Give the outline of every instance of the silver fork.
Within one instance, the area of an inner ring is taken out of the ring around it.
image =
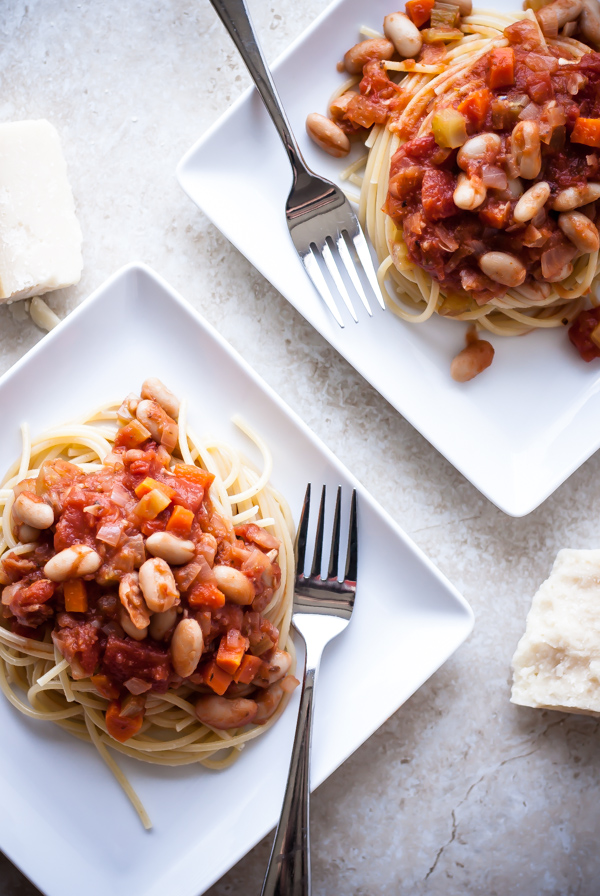
[[[296,576],[292,623],[305,640],[306,660],[299,712],[284,800],[261,896],[311,896],[309,825],[310,751],[313,693],[322,652],[328,642],[346,628],[351,617],[355,597],[358,559],[356,493],[353,489],[349,518],[347,555],[342,582],[338,578],[341,536],[341,486],[337,491],[327,576],[324,580],[321,575],[323,554],[326,489],[323,485],[317,523],[314,555],[310,576],[304,574],[308,531],[311,488],[310,483],[307,488],[296,543]]]
[[[342,316],[319,263],[319,258],[323,262],[339,295],[356,323],[358,318],[342,275],[344,270],[368,313],[373,315],[355,263],[351,255],[351,248],[355,251],[372,290],[381,307],[385,307],[367,244],[356,215],[341,189],[329,181],[314,174],[305,163],[288,121],[266,62],[259,46],[244,0],[209,0],[230,34],[253,79],[287,152],[293,171],[293,183],[286,205],[286,218],[292,240],[310,278],[340,327],[344,327]]]

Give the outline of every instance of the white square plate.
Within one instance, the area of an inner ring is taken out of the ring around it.
[[[507,514],[520,517],[532,511],[600,446],[600,369],[598,363],[585,364],[568,341],[566,331],[538,332],[519,339],[489,337],[497,351],[491,370],[467,384],[455,384],[448,373],[452,357],[464,346],[464,326],[437,317],[422,325],[411,325],[378,308],[370,320],[363,309],[358,326],[345,313],[346,327],[340,330],[307,277],[293,247],[285,222],[284,205],[291,183],[291,170],[282,145],[255,89],[245,93],[184,157],[177,171],[182,188],[228,238],[299,311],[307,320],[482,493]],[[306,115],[314,111],[326,112],[328,98],[344,76],[336,72],[336,63],[359,38],[358,29],[363,24],[381,30],[384,15],[396,8],[387,0],[336,0],[274,65],[275,78],[303,154],[312,169],[335,181],[349,161],[332,159],[310,142],[304,130]],[[498,10],[520,9],[519,0],[499,0]]]
[[[135,264],[118,272],[0,379],[0,406],[3,412],[3,438],[0,444],[0,470],[5,470],[19,452],[19,424],[26,419],[34,433],[77,416],[101,402],[125,395],[151,374],[161,378],[180,396],[189,398],[191,422],[196,430],[250,448],[230,420],[239,411],[265,439],[274,454],[273,482],[287,497],[297,521],[307,481],[358,488],[359,518],[359,585],[351,626],[325,651],[316,700],[312,783],[316,787],[385,721],[456,649],[472,629],[472,614],[466,602],[316,437],[205,321],[148,268]],[[153,819],[154,830],[145,833],[131,806],[92,747],[75,740],[55,726],[30,721],[0,698],[0,788],[2,792],[0,847],[47,896],[165,896],[197,896],[223,874],[275,824],[279,812],[295,723],[297,693],[277,725],[247,747],[236,764],[220,774],[193,767],[169,769],[118,758]],[[367,674],[356,676],[356,661],[373,642],[374,630],[393,632],[395,651],[373,650]]]

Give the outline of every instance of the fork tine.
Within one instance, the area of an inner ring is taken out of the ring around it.
[[[311,578],[320,577],[321,573],[323,538],[326,492],[326,486],[323,485],[316,532],[315,539],[315,548],[313,562],[311,572]]]
[[[300,257],[311,280],[331,313],[341,328],[344,328],[344,324],[338,309],[313,252],[311,247],[306,252],[300,253]]]
[[[336,243],[339,253],[348,274],[357,293],[369,315],[372,316],[372,311],[356,269],[356,266],[349,252],[343,233],[340,233]]]
[[[385,310],[386,308],[380,289],[370,253],[364,236],[361,229],[353,235],[353,241],[359,258],[372,289],[381,307]]]
[[[296,539],[296,545],[295,549],[296,557],[296,577],[304,575],[306,549],[309,517],[309,511],[311,491],[311,484],[308,483],[306,490],[299,524]]]
[[[355,322],[358,323],[358,318],[356,314],[350,298],[337,266],[330,248],[329,244],[325,241],[320,250],[324,261],[327,268],[343,301]]]
[[[358,542],[357,521],[357,507],[356,490],[353,488],[351,504],[348,546],[345,575],[344,579],[355,582],[357,578]]]
[[[330,558],[328,573],[328,579],[338,579],[339,557],[340,535],[341,509],[341,486],[338,486],[335,508],[332,534]]]

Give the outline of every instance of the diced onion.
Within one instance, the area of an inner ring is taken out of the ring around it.
[[[107,523],[100,527],[97,533],[97,539],[113,547],[116,547],[120,540],[122,532],[120,524]]]
[[[125,687],[129,690],[131,694],[138,695],[145,693],[151,689],[151,684],[137,677],[133,677],[126,681],[125,682]]]
[[[482,166],[482,180],[484,185],[489,188],[498,189],[503,190],[507,188],[508,182],[506,174],[500,167],[486,164]]]

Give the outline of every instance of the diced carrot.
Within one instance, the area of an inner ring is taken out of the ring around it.
[[[216,658],[217,664],[223,669],[234,676],[240,665],[249,646],[249,641],[237,629],[230,629],[221,639]]]
[[[64,581],[63,589],[66,612],[78,612],[83,613],[87,611],[88,607],[88,602],[85,582],[81,579],[72,579]]]
[[[119,742],[123,743],[139,732],[143,723],[143,713],[135,717],[125,717],[121,715],[121,704],[119,700],[114,700],[109,706],[106,712],[106,724],[109,735]]]
[[[153,520],[164,510],[170,505],[171,499],[160,490],[156,488],[144,495],[135,507],[134,512],[139,519],[146,520]]]
[[[229,685],[233,680],[232,676],[216,664],[215,660],[211,660],[208,665],[204,667],[202,671],[204,682],[217,694],[221,696],[225,693]]]
[[[576,143],[586,145],[591,147],[600,148],[600,118],[588,118],[578,117],[570,137],[572,143]]]
[[[236,683],[246,684],[250,684],[253,680],[262,664],[262,660],[259,657],[246,654],[243,659],[238,669],[234,674],[233,678]]]
[[[407,0],[406,5],[406,12],[415,25],[419,28],[427,22],[430,18],[432,10],[434,6],[434,0]]]
[[[132,449],[137,447],[151,437],[151,434],[136,418],[122,428],[117,432],[115,439],[115,447],[124,447],[127,449]]]
[[[171,500],[177,495],[176,490],[165,484],[147,476],[135,489],[135,493],[138,498],[141,498],[154,489],[161,491]]]
[[[467,119],[469,123],[477,128],[481,128],[484,125],[488,111],[491,105],[492,95],[488,88],[482,88],[474,91],[463,100],[457,108]]]
[[[195,609],[199,607],[205,607],[211,609],[219,609],[225,605],[225,595],[217,587],[213,582],[206,582],[204,583],[195,583],[187,593],[187,598],[189,606]]]
[[[492,89],[510,86],[514,84],[514,70],[515,62],[514,49],[510,47],[496,48],[491,51],[490,58],[489,83],[490,88]]]
[[[109,700],[115,700],[119,697],[120,691],[119,687],[106,675],[99,672],[98,674],[92,675],[90,679],[99,694]]]
[[[167,531],[175,533],[182,536],[190,533],[194,518],[194,513],[180,505],[176,505],[173,510],[166,527]]]

